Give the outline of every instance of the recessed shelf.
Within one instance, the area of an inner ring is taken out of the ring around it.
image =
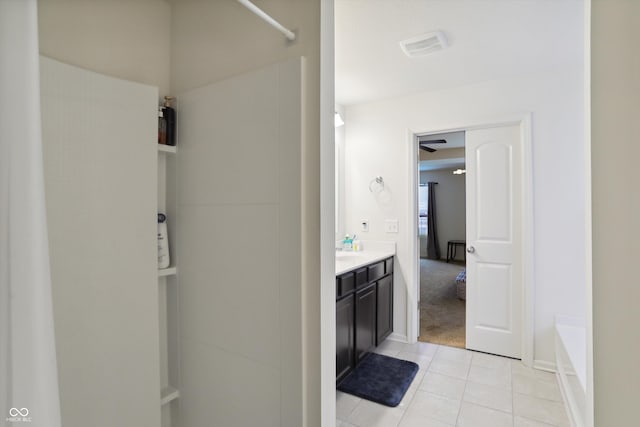
[[[168,403],[178,398],[179,398],[180,394],[179,390],[174,388],[170,386],[166,386],[168,387],[164,387],[161,391],[161,406],[163,406]]]
[[[159,269],[158,272],[158,277],[163,277],[175,275],[177,274],[177,267],[175,266],[170,266],[170,267],[163,269]]]
[[[176,153],[177,151],[176,146],[172,146],[161,144],[159,144],[157,145],[159,153],[160,152],[172,153]]]

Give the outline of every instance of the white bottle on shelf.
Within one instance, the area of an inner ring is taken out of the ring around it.
[[[158,269],[163,269],[168,268],[170,264],[169,247],[168,235],[167,232],[166,215],[159,213],[158,216],[158,234],[157,232],[158,240]]]

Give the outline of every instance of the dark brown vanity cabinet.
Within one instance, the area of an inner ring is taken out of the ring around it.
[[[377,282],[377,329],[376,346],[378,345],[391,334],[393,327],[393,289],[392,276],[388,275]]]
[[[353,294],[341,299],[336,302],[336,353],[337,379],[340,380],[346,376],[355,366],[355,296]]]
[[[336,279],[336,374],[338,383],[355,368],[362,358],[385,339],[393,331],[393,257],[341,274]]]
[[[355,350],[356,364],[370,351],[376,346],[376,295],[376,283],[373,283],[355,293],[355,309],[356,346]]]

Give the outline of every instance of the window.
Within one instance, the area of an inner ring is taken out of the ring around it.
[[[428,184],[420,184],[418,197],[419,223],[418,225],[419,229],[419,235],[427,235],[428,222],[428,218],[427,214],[428,210]]]

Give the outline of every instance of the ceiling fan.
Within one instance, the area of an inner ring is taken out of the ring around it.
[[[431,153],[437,151],[436,149],[428,146],[428,145],[437,144],[445,144],[447,141],[443,139],[430,140],[426,139],[429,138],[424,136],[419,136],[418,139],[420,149],[424,150]]]

